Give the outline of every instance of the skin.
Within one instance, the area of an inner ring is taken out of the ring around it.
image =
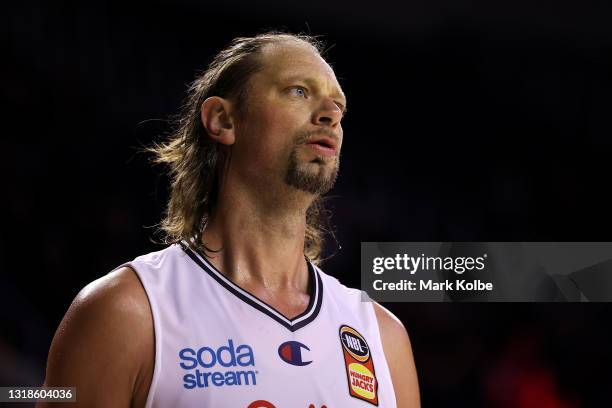
[[[341,124],[342,112],[346,100],[332,70],[310,45],[299,42],[291,42],[264,48],[262,58],[267,62],[262,70],[251,76],[248,95],[249,107],[248,117],[240,120],[234,113],[235,108],[230,101],[215,96],[205,100],[202,109],[202,121],[210,136],[223,145],[231,146],[231,159],[220,183],[218,211],[210,220],[203,235],[203,240],[209,248],[224,248],[221,254],[212,258],[211,262],[235,282],[289,317],[297,316],[307,307],[309,299],[306,289],[308,281],[307,266],[303,256],[306,211],[315,196],[286,184],[285,177],[291,152],[296,149],[298,165],[302,171],[330,178],[339,155],[323,158],[309,146],[295,146],[300,134],[311,131],[319,131],[334,135],[339,151],[343,136]],[[266,186],[264,195],[261,186]]]
[[[144,407],[152,377],[154,364],[154,333],[152,317],[146,294],[135,273],[130,268],[122,268],[86,286],[76,297],[58,328],[51,346],[47,363],[45,386],[56,387],[77,387],[77,403],[39,403],[36,407]]]
[[[316,195],[287,184],[286,177],[290,155],[295,154],[297,171],[328,182],[336,169],[343,137],[341,121],[346,104],[346,99],[331,68],[307,43],[289,40],[262,49],[263,68],[249,79],[248,102],[247,115],[239,115],[232,100],[216,97],[208,98],[202,105],[201,120],[209,136],[230,151],[231,157],[220,182],[217,211],[208,222],[202,238],[209,248],[224,248],[209,261],[236,283],[290,318],[303,312],[309,303],[307,266],[303,253],[306,223],[305,214]],[[142,407],[145,403],[154,368],[154,329],[147,295],[133,270],[122,268],[90,284],[80,292],[58,328],[50,349],[45,386],[77,386],[77,403],[65,404],[70,407]],[[380,305],[375,305],[384,351],[393,381],[398,408],[420,407],[417,377],[409,337],[400,321]],[[334,155],[322,155],[303,135],[327,136],[338,145]],[[63,406],[54,402],[53,407]]]

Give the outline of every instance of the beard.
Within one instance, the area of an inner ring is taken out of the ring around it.
[[[314,194],[321,195],[327,193],[334,185],[338,175],[339,169],[339,156],[334,157],[332,164],[328,163],[329,159],[322,157],[318,157],[314,160],[308,163],[299,163],[298,159],[297,146],[295,147],[290,156],[285,181],[289,185],[299,190]]]

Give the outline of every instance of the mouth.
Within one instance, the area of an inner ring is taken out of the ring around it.
[[[337,155],[338,149],[338,144],[337,140],[330,137],[322,136],[311,138],[305,145],[312,149],[320,155],[327,156],[333,156]]]

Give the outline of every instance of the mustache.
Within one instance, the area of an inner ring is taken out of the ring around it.
[[[296,137],[296,144],[304,144],[308,142],[313,136],[319,136],[323,135],[331,138],[337,142],[339,142],[339,135],[327,128],[320,129],[307,131],[299,132]]]

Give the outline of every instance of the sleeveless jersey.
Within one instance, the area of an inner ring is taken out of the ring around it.
[[[121,266],[129,266],[136,272],[147,294],[152,312],[155,334],[155,364],[146,407],[251,408],[290,408],[395,407],[396,403],[389,371],[383,352],[377,321],[372,303],[362,300],[361,291],[347,288],[308,261],[310,302],[304,313],[292,319],[287,318],[275,309],[235,284],[184,241],[160,251],[141,256]]]

